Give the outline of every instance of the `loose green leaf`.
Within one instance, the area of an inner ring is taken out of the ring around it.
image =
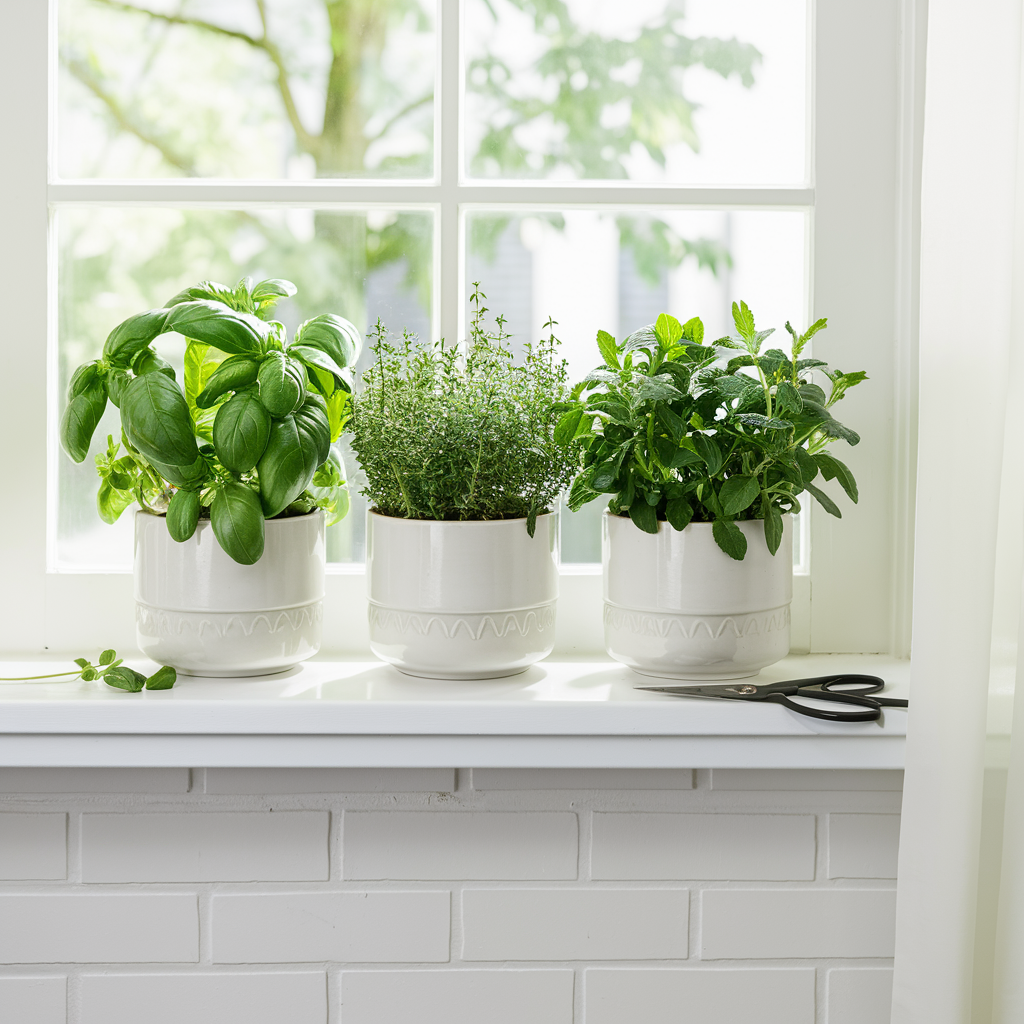
[[[744,475],[730,476],[723,484],[719,492],[719,498],[725,515],[730,516],[737,515],[751,506],[760,493],[760,483],[756,477]]]
[[[111,667],[102,673],[103,680],[109,686],[130,692],[139,692],[145,687],[146,677],[142,674],[126,666]]]
[[[99,654],[98,663],[99,665],[108,666],[112,664],[116,658],[116,652],[112,649],[106,649]]]
[[[735,560],[742,560],[746,554],[747,546],[747,539],[735,522],[723,519],[716,519],[713,523],[712,530],[713,536],[720,549]]]
[[[163,666],[145,680],[145,689],[150,690],[165,690],[173,687],[177,679],[176,671],[173,667],[167,666]]]

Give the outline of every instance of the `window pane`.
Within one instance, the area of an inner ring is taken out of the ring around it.
[[[290,278],[298,287],[298,295],[279,304],[274,314],[292,332],[306,317],[333,311],[352,319],[362,331],[379,316],[391,326],[430,335],[433,219],[430,213],[402,211],[140,209],[109,207],[64,207],[58,213],[59,279],[58,375],[54,418],[59,414],[70,375],[81,362],[98,357],[108,332],[129,315],[162,305],[182,288],[207,278],[233,285],[241,276]],[[76,466],[59,449],[51,453],[56,470],[57,500],[50,543],[55,569],[129,569],[132,561],[131,509],[112,527],[99,520],[95,506],[98,483],[92,456],[105,448],[107,434],[120,435],[118,412],[109,405],[85,462]],[[363,562],[365,505],[351,451],[340,448],[349,474],[352,508],[346,519],[328,531],[328,560],[335,562]],[[181,376],[185,340],[172,333],[161,338],[157,347]]]
[[[153,0],[129,4],[90,0],[59,0],[59,173],[68,178],[218,177],[267,179],[327,177],[424,177],[432,174],[433,98],[436,58],[434,27],[436,0],[391,0],[324,2],[317,0]]]
[[[699,314],[710,339],[732,332],[731,303],[742,298],[751,306],[760,328],[776,327],[782,348],[789,338],[782,329],[786,320],[803,325],[807,318],[805,237],[807,216],[800,211],[617,211],[571,210],[560,213],[476,211],[467,216],[467,286],[479,280],[492,315],[503,314],[514,337],[536,339],[549,315],[559,323],[555,330],[575,381],[601,362],[595,343],[597,329],[606,329],[620,339],[667,311],[684,320]],[[604,503],[597,499],[578,513],[562,512],[562,560],[566,563],[600,562],[600,517]]]
[[[572,0],[466,0],[466,173],[483,178],[583,178],[695,184],[800,184],[807,179],[808,0]]]

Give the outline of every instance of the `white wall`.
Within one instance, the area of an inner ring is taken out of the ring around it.
[[[901,772],[759,771],[240,769],[20,769],[0,768],[0,969],[0,1021],[15,1024],[500,1024],[677,1024],[683,1006],[690,1024],[882,1024],[887,1021]]]

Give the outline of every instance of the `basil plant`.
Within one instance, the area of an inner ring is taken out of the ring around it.
[[[101,358],[80,366],[72,376],[60,428],[61,446],[76,463],[84,461],[108,399],[121,411],[121,441],[109,435],[106,451],[95,457],[101,485],[96,499],[100,517],[112,524],[133,501],[152,513],[165,514],[170,536],[182,543],[193,536],[200,518],[208,515],[218,544],[236,562],[253,565],[263,555],[265,519],[326,510],[331,525],[349,510],[343,467],[331,448],[351,415],[351,367],[358,355],[361,339],[353,323],[333,314],[321,314],[301,324],[289,344],[285,326],[269,317],[277,300],[297,292],[292,282],[274,279],[255,284],[247,277],[233,289],[207,280],[174,296],[165,307],[140,313],[119,324],[106,339]],[[177,382],[174,369],[153,350],[155,339],[174,331],[186,337],[183,387]]]
[[[573,389],[573,401],[562,405],[555,440],[582,445],[581,467],[571,486],[567,504],[574,510],[602,495],[610,495],[608,511],[627,516],[643,531],[657,534],[661,520],[680,531],[691,522],[711,522],[717,545],[736,561],[744,558],[748,543],[736,521],[763,519],[766,545],[774,556],[782,542],[784,514],[800,512],[799,495],[807,491],[828,513],[841,518],[841,509],[814,481],[836,479],[852,502],[858,502],[857,485],[849,468],[826,449],[838,439],[855,446],[860,436],[834,418],[832,409],[850,388],[867,378],[863,371],[844,373],[802,353],[809,340],[827,325],[822,318],[800,335],[787,323],[791,351],[761,347],[774,330],[758,331],[747,303],[733,304],[734,334],[705,344],[703,323],[696,317],[683,324],[667,313],[621,342],[602,330],[596,340],[604,362]]]

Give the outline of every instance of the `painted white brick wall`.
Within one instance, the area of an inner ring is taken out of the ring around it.
[[[899,773],[564,770],[154,769],[136,773],[113,770],[3,769],[0,783],[0,1022],[16,1024],[404,1024],[670,1024],[685,1005],[689,1024],[888,1024],[899,794]]]

